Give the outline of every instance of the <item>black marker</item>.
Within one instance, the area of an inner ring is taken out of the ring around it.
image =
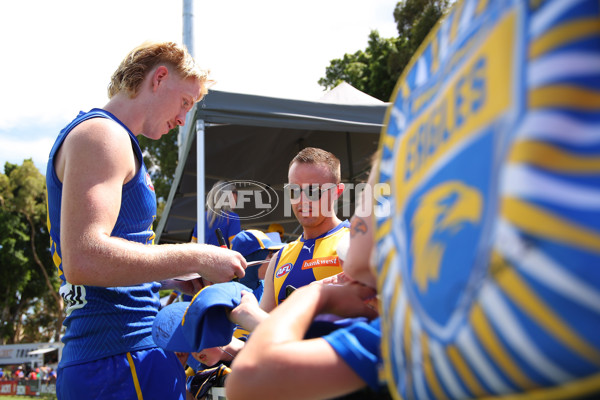
[[[220,247],[224,248],[228,248],[227,242],[226,242],[222,232],[220,228],[217,228],[215,231]],[[238,277],[235,277],[231,280],[238,283],[239,279]]]
[[[227,248],[228,248],[227,243],[220,228],[217,228],[215,231],[220,247]]]

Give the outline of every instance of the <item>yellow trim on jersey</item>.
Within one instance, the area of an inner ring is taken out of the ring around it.
[[[600,352],[579,335],[549,307],[532,291],[525,281],[520,278],[513,268],[508,267],[499,272],[495,277],[498,284],[507,296],[511,298],[523,312],[528,314],[530,318],[544,328],[547,332],[583,358],[588,360],[595,365],[600,365]]]
[[[383,367],[383,373],[384,379],[387,383],[391,393],[395,399],[402,399],[399,393],[399,389],[396,387],[393,372],[391,368],[392,364],[389,358],[392,353],[389,347],[389,341],[381,340],[381,353],[384,360]],[[379,310],[382,316],[381,321],[382,334],[389,336],[389,332],[391,328],[387,323],[387,319],[382,317],[384,316],[383,309],[380,304]],[[398,303],[398,297],[400,293],[400,290],[395,290],[392,296],[392,300],[390,306],[392,309],[386,314],[393,317],[395,313],[395,307]],[[398,275],[395,280],[395,288],[401,288],[402,281],[400,276]],[[384,279],[385,275],[380,275],[377,279]],[[392,326],[394,321],[389,321]],[[377,287],[382,287],[379,283]]]
[[[453,43],[456,39],[458,31],[458,27],[460,19],[461,18],[464,7],[464,1],[462,1],[456,5],[457,6],[453,8],[454,10],[449,35],[450,43]]]
[[[63,272],[60,268],[62,261],[61,257],[58,254],[56,243],[51,239],[50,238],[51,249],[53,249],[52,254],[53,252],[52,257],[53,261],[60,278],[63,274]]]
[[[136,370],[130,351],[126,353],[130,367],[132,375],[134,385],[137,395],[137,399],[139,400],[143,400],[143,397]]]
[[[195,376],[196,373],[193,368],[192,368],[188,366],[185,371],[186,377],[190,377]]]
[[[488,4],[488,0],[480,0],[477,5],[475,12],[476,15],[480,15],[487,8]]]
[[[434,35],[431,40],[431,51],[432,57],[430,68],[430,74],[432,75],[436,73],[438,71],[440,63],[439,62],[439,49],[438,36]]]
[[[274,288],[275,304],[279,304],[278,298],[284,283],[293,284],[293,278],[291,281],[287,280],[288,274],[296,271],[291,271],[279,277],[276,276],[278,271],[286,264],[292,264],[294,268],[308,269],[312,264],[312,273],[316,281],[338,274],[343,271],[341,264],[337,256],[337,246],[340,239],[345,235],[349,234],[349,228],[345,226],[338,226],[334,232],[330,232],[321,238],[315,239],[313,244],[311,258],[301,261],[298,260],[302,250],[308,240],[303,242],[300,238],[284,247],[278,262],[275,267],[273,276]]]
[[[520,389],[532,389],[538,387],[518,366],[510,356],[508,352],[504,347],[489,323],[480,305],[474,304],[470,317],[470,322],[476,334],[482,345],[490,356],[495,362],[497,366],[505,372]]]
[[[378,228],[375,234],[375,240],[378,241],[385,237],[386,236],[391,233],[392,227],[392,220],[388,219]]]
[[[553,400],[560,400],[574,398],[587,394],[594,394],[600,391],[600,372],[585,378],[567,382],[556,387],[536,389],[530,392],[493,397],[486,397],[479,400],[482,400]]]
[[[396,255],[396,251],[395,250],[391,250],[386,256],[386,257],[383,263],[382,271],[381,275],[378,276],[378,280],[380,280],[380,278],[385,278],[389,270],[389,268]],[[401,281],[400,275],[397,280],[397,284],[401,284],[402,280]],[[380,282],[383,287],[383,282],[386,280],[384,279]]]
[[[575,154],[568,152],[549,144],[535,141],[520,141],[512,147],[509,157],[509,162],[516,163],[524,163],[543,168],[547,170],[567,173],[596,174],[600,171],[600,154],[591,155],[585,155]]]
[[[600,107],[600,92],[594,90],[572,85],[550,85],[534,89],[529,92],[529,107],[533,109],[542,108],[562,108],[566,110],[571,109],[579,111],[597,111]]]
[[[391,135],[390,135],[386,132],[384,132],[381,138],[381,144],[387,148],[391,151],[393,150],[396,138],[395,136]]]
[[[298,238],[297,240],[284,247],[280,256],[279,261],[275,266],[273,273],[274,289],[274,301],[277,306],[279,304],[278,299],[278,294],[280,293],[283,283],[286,279],[280,279],[276,277],[277,271],[284,265],[289,263],[293,265],[296,261],[301,251],[303,246],[303,242]]]
[[[447,346],[446,352],[451,362],[461,379],[463,381],[474,396],[477,397],[488,394],[485,390],[479,383],[475,377],[457,348],[453,345]]]
[[[50,246],[52,255],[52,259],[55,266],[59,275],[59,279],[63,274],[60,268],[62,261],[61,257],[58,255],[56,243],[53,241],[50,235]],[[51,231],[51,225],[49,208],[48,197],[48,193],[46,188],[45,196],[46,194],[46,203],[47,221],[47,225],[48,233],[52,232]]]
[[[433,365],[434,364],[430,357],[429,350],[428,335],[424,332],[422,332],[421,337],[421,346],[423,353],[423,368],[425,377],[429,386],[433,392],[436,399],[448,399],[439,382],[435,373]]]
[[[411,305],[407,305],[404,318],[403,327],[404,352],[406,360],[406,365],[412,365],[412,339],[411,330],[412,310],[410,306]],[[413,387],[414,383],[413,374],[413,370],[408,370],[406,377],[406,393],[409,398],[414,398]]]
[[[536,58],[547,52],[564,44],[578,40],[585,37],[600,33],[600,19],[596,18],[581,18],[565,24],[557,26],[556,28],[552,29],[540,36],[537,40],[533,41],[530,47],[529,56],[530,59]]]
[[[530,8],[534,10],[538,8],[544,0],[530,0]]]
[[[556,241],[596,253],[600,253],[600,233],[574,223],[526,202],[513,198],[504,198],[502,202],[502,213],[504,218],[520,229],[529,234]]]

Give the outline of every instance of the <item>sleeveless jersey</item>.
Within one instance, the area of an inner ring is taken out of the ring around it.
[[[61,256],[60,227],[61,201],[63,184],[59,181],[54,168],[54,157],[67,136],[79,123],[92,118],[107,118],[119,123],[130,135],[133,149],[141,165],[134,178],[123,186],[121,208],[112,235],[121,238],[149,245],[153,244],[155,236],[151,226],[156,216],[156,200],[153,186],[143,161],[142,153],[136,138],[125,125],[109,112],[99,109],[94,109],[87,113],[82,112],[66,127],[60,133],[51,151],[46,174],[47,185],[48,227],[50,232],[52,257],[62,281],[60,291],[65,303],[66,318],[64,324],[67,329],[63,338],[64,346],[61,362],[61,367],[98,359],[131,351],[155,347],[151,334],[152,324],[159,307],[158,283],[154,282],[128,287],[116,287],[108,288],[80,285],[73,285],[66,281],[63,274]]]
[[[337,245],[340,238],[349,233],[349,221],[344,221],[334,228],[317,238],[306,240],[301,236],[295,241],[288,244],[277,253],[276,265],[274,271],[274,289],[276,306],[286,298],[286,286],[291,285],[296,288],[306,285],[314,281],[326,278],[342,272],[341,264],[337,256]]]
[[[434,28],[398,81],[380,141],[381,158],[378,182],[391,190],[375,205],[377,274],[382,311],[382,350],[389,389],[395,398],[448,399],[508,396],[512,399],[541,399],[596,395],[600,392],[600,144],[600,4],[597,0],[499,1],[461,0],[454,5],[445,19]]]

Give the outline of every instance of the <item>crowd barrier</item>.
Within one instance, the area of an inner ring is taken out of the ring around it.
[[[24,380],[22,381],[0,381],[0,396],[7,395],[21,395],[36,396],[45,393],[56,393],[56,388],[54,383],[46,383],[39,380]]]

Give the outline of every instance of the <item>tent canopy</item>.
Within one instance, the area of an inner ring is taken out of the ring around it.
[[[198,121],[204,121],[204,159],[205,171],[204,182],[207,193],[217,180],[235,181],[243,185],[240,181],[253,181],[275,191],[279,201],[278,206],[259,218],[253,218],[257,213],[256,204],[245,204],[233,210],[241,216],[242,229],[267,229],[270,223],[276,222],[284,226],[287,238],[300,233],[296,218],[283,208],[283,186],[287,181],[288,162],[304,147],[319,147],[331,152],[341,159],[342,182],[355,182],[363,179],[369,168],[371,156],[376,149],[388,104],[377,100],[351,87],[344,85],[322,101],[304,101],[218,91],[212,90],[197,106],[187,127],[195,127]],[[189,129],[169,197],[157,230],[157,243],[177,243],[189,241],[197,218],[197,178],[196,129]]]
[[[36,355],[43,354],[58,350],[58,348],[54,347],[49,347],[47,348],[40,348],[36,350],[28,352],[27,354],[30,355]]]

